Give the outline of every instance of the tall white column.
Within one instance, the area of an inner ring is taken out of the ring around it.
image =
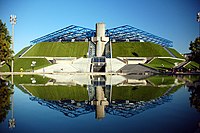
[[[12,24],[12,49],[14,53],[14,24]],[[11,71],[13,74],[14,70],[14,60],[12,58],[12,64]],[[12,54],[12,55],[14,59],[14,54]]]
[[[12,25],[12,49],[14,53],[14,26],[16,23],[16,15],[11,15],[10,18],[10,22]],[[13,74],[14,70],[14,61],[12,58],[12,64],[11,71]],[[14,56],[14,54],[11,55]]]
[[[95,42],[96,46],[96,56],[99,57],[103,56],[104,51],[106,42],[110,41],[109,40],[109,37],[105,37],[105,24],[103,23],[97,23],[96,26],[96,37],[92,37],[92,41]]]

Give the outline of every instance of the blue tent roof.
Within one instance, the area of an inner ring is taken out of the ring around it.
[[[127,25],[123,25],[125,26],[120,26],[115,28],[107,29],[106,32],[106,36],[110,38],[111,40],[120,41],[127,41],[127,39],[130,41],[139,41],[141,40],[145,42],[151,42],[162,45],[162,46],[171,47],[173,46],[173,42],[164,38],[157,36],[147,32],[134,27]],[[73,39],[75,39],[77,41],[83,41],[87,38],[89,39],[94,36],[95,36],[96,31],[91,29],[82,27],[80,26],[71,25],[69,26],[51,33],[33,40],[30,43],[34,44],[42,42],[51,42],[66,41],[70,41]]]

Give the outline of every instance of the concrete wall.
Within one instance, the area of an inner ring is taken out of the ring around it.
[[[90,72],[90,70],[91,58],[80,58],[78,59],[73,61],[73,63],[71,65],[75,68],[80,72]]]
[[[106,61],[106,72],[115,72],[119,70],[121,68],[126,65],[125,63],[115,58],[110,59],[112,58],[107,58]]]
[[[124,60],[123,61],[127,63],[125,64],[144,64],[147,60],[147,58],[145,57],[116,57],[120,59],[120,60]]]

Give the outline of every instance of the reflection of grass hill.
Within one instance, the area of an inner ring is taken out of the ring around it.
[[[156,86],[159,85],[169,85],[174,84],[175,80],[175,77],[169,76],[153,76],[146,79]]]
[[[21,78],[20,75],[14,75],[14,83],[17,84],[31,84],[31,78],[34,78],[35,79],[37,84],[46,84],[50,79],[46,77],[43,77],[39,75],[23,75]]]
[[[25,86],[27,85],[23,86],[31,93],[35,96],[41,99],[50,100],[70,100],[83,101],[88,100],[88,93],[86,88],[85,87],[77,86],[70,86],[72,87],[66,86]]]
[[[28,93],[24,90],[25,89],[18,84],[32,84],[32,82],[31,78],[34,78],[35,79],[37,84],[46,84],[50,79],[46,77],[43,77],[39,75],[21,75],[23,76],[18,75],[14,75],[14,82],[15,86],[25,93]],[[7,79],[10,80],[11,80],[11,76]]]
[[[113,91],[112,94],[112,100],[125,100],[142,101],[149,101],[149,100],[157,98],[162,96],[169,88],[168,87],[164,87],[160,88],[162,87],[145,86],[136,86],[138,87],[127,86],[119,87],[113,86],[112,91]]]
[[[174,86],[173,88],[169,93],[169,94],[173,94],[175,92],[183,86],[183,84],[179,84],[181,85]]]

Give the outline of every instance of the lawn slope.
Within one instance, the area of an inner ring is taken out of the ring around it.
[[[116,56],[123,57],[171,57],[171,55],[160,45],[148,42],[115,42],[117,43],[112,43],[113,58],[114,57],[118,57]]]
[[[41,42],[43,43],[39,43],[33,46],[24,56],[39,56],[58,57],[86,57],[88,49],[88,42]],[[113,57],[171,57],[171,55],[160,45],[148,42],[114,42],[116,43],[112,43],[112,47]],[[173,49],[168,49],[179,58],[182,57],[177,51]]]
[[[88,42],[41,42],[43,43],[39,43],[33,46],[24,56],[39,56],[56,57],[86,57],[86,56],[88,49]]]

